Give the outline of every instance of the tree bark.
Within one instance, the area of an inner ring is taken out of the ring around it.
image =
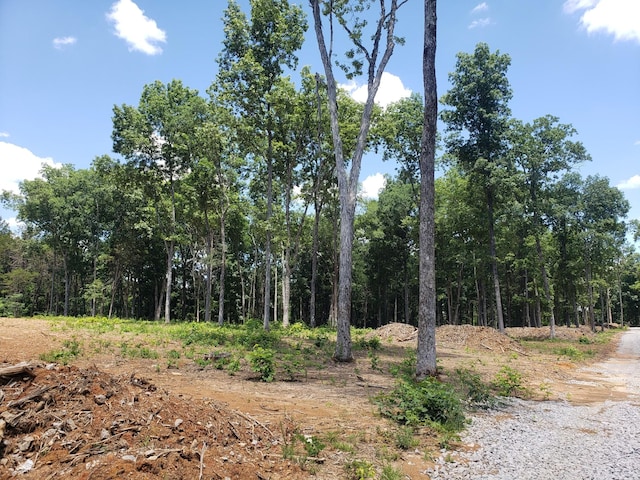
[[[501,333],[505,332],[502,302],[498,271],[496,249],[495,230],[494,207],[494,200],[493,193],[489,187],[487,187],[487,205],[489,228],[490,258],[492,275],[494,286],[496,312],[496,316],[498,329]]]
[[[424,101],[425,101],[423,131],[421,141],[420,170],[421,183],[420,188],[420,207],[419,246],[420,250],[419,269],[418,345],[417,350],[416,378],[420,380],[428,376],[435,376],[437,372],[436,357],[436,290],[435,267],[435,189],[434,180],[437,121],[437,89],[435,69],[437,15],[436,10],[436,0],[424,0],[424,34],[423,67]]]

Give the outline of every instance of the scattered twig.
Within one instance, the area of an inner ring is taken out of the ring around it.
[[[206,448],[206,442],[203,442],[202,448],[200,452],[200,463],[199,476],[199,480],[202,480],[203,476],[204,460],[204,456]]]

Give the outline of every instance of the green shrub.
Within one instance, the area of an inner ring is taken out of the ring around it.
[[[464,368],[460,367],[455,369],[455,381],[460,394],[464,398],[466,398],[468,403],[472,406],[490,406],[495,402],[489,385],[483,382],[480,375],[476,372],[468,368]]]
[[[521,373],[509,366],[505,364],[496,375],[493,383],[499,396],[511,396],[519,391],[523,391],[522,378]]]
[[[42,354],[38,357],[43,361],[61,363],[66,366],[71,360],[77,357],[81,354],[81,350],[79,342],[75,339],[64,341],[60,350],[54,350]]]
[[[252,370],[260,375],[260,380],[264,382],[272,382],[275,378],[275,368],[274,351],[268,348],[264,348],[259,345],[255,345],[253,349],[249,354],[250,365]]]
[[[362,460],[353,460],[345,465],[345,469],[349,480],[365,480],[374,478],[376,474],[375,468],[370,462]]]
[[[461,402],[452,387],[433,378],[428,378],[419,382],[406,380],[400,381],[392,391],[386,394],[379,395],[375,400],[382,415],[392,419],[402,425],[408,425],[412,426],[437,424],[446,430],[455,431],[462,429],[465,423],[465,418]]]

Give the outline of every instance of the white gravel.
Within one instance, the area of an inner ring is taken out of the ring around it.
[[[443,451],[433,470],[425,472],[433,480],[640,480],[640,329],[630,329],[622,338],[617,356],[593,369],[618,385],[623,384],[631,395],[628,401],[599,403],[587,406],[575,406],[565,402],[538,402],[509,399],[501,408],[472,416],[472,425],[462,434],[462,441],[469,446],[468,450],[453,452]]]

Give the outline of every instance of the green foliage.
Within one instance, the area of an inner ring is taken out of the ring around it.
[[[493,383],[494,387],[497,391],[498,395],[508,397],[506,396],[511,396],[519,392],[523,392],[522,376],[520,372],[505,364],[496,375]]]
[[[289,353],[284,355],[283,355],[279,365],[285,375],[285,379],[289,381],[295,381],[298,376],[306,376],[306,369],[301,359],[298,354],[294,353]]]
[[[75,338],[71,340],[65,340],[62,345],[62,348],[58,350],[54,350],[42,354],[38,357],[43,361],[50,362],[63,363],[61,364],[66,365],[72,360],[81,355],[81,350],[80,343]]]
[[[401,426],[398,430],[395,435],[395,444],[399,449],[404,450],[408,450],[417,446],[419,442],[414,435],[414,426]]]
[[[381,472],[380,476],[380,480],[404,480],[406,477],[404,473],[391,465],[384,465]]]
[[[489,385],[482,381],[481,375],[469,368],[459,367],[455,369],[455,384],[462,397],[467,399],[468,403],[472,406],[478,406],[485,407],[490,406],[495,402]]]
[[[350,462],[345,465],[345,469],[347,476],[347,480],[364,480],[371,479],[375,478],[376,472],[375,468],[370,462],[363,460],[357,460],[357,459]]]
[[[139,343],[131,347],[128,342],[122,342],[120,346],[121,350],[121,356],[124,357],[135,358],[152,359],[156,359],[160,356],[157,351],[152,349],[145,345]]]
[[[268,348],[264,348],[259,345],[255,345],[253,349],[249,354],[249,360],[252,371],[260,375],[260,380],[264,382],[272,382],[275,378],[275,372],[276,366],[274,356],[274,351]]]
[[[461,401],[451,386],[429,377],[422,381],[418,382],[406,380],[401,380],[391,392],[379,395],[375,400],[382,415],[391,419],[402,425],[414,426],[425,425],[440,425],[444,430],[455,431],[462,429],[465,423],[465,418]]]

